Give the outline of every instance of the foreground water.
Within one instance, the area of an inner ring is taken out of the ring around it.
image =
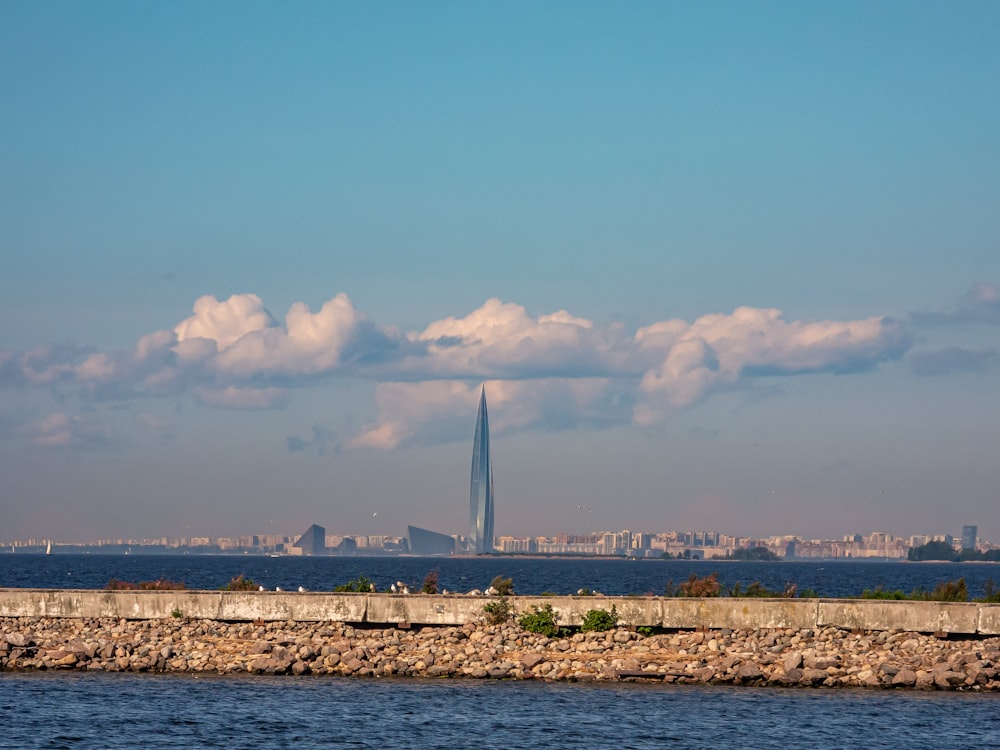
[[[0,747],[5,748],[277,748],[478,748],[679,748],[714,750],[748,744],[759,750],[774,748],[904,748],[911,750],[1000,746],[1000,694],[982,694],[619,685],[578,685],[506,682],[237,677],[189,677],[157,675],[63,674],[0,674]]]
[[[930,589],[944,581],[965,577],[971,596],[979,596],[989,581],[1000,580],[1000,564],[800,561],[767,563],[755,562],[599,559],[595,558],[550,559],[536,558],[293,557],[168,555],[4,554],[0,556],[0,587],[101,589],[113,578],[134,582],[164,578],[185,583],[191,589],[218,589],[236,575],[244,575],[271,589],[295,590],[300,586],[315,591],[330,591],[333,587],[362,575],[374,581],[379,590],[386,590],[394,581],[403,581],[417,591],[429,570],[438,570],[440,587],[457,592],[487,588],[496,574],[513,578],[517,594],[536,595],[543,593],[572,594],[582,587],[612,595],[663,594],[668,582],[679,583],[693,573],[703,576],[716,571],[725,585],[760,583],[773,590],[783,590],[787,583],[795,583],[801,593],[808,588],[825,597],[856,597],[865,589],[879,587],[909,592],[917,588]]]

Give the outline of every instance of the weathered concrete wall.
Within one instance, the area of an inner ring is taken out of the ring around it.
[[[409,595],[302,592],[125,591],[0,589],[0,617],[115,618],[134,620],[169,618],[177,612],[184,617],[225,621],[278,621],[434,625],[460,625],[481,619],[487,598],[456,595]],[[588,610],[616,608],[623,625],[682,629],[756,629],[834,627],[852,630],[891,630],[1000,635],[1000,605],[910,601],[856,600],[622,597],[559,597],[510,597],[515,612],[524,612],[534,606],[551,605],[559,614],[559,625],[579,626]]]
[[[1000,605],[980,605],[978,609],[979,613],[979,620],[977,626],[977,632],[979,633],[995,635],[1000,634]]]
[[[973,633],[979,632],[979,605],[972,603],[960,603],[890,600],[821,600],[819,604],[817,626],[833,626],[844,629],[887,630],[893,629],[924,632]]]

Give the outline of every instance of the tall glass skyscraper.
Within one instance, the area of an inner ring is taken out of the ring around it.
[[[476,422],[473,446],[470,489],[470,530],[468,540],[468,550],[472,555],[493,552],[494,506],[493,479],[487,406],[485,394],[485,386],[483,384]]]
[[[964,525],[962,530],[961,547],[962,550],[971,550],[976,549],[976,545],[978,533],[978,527],[975,525]]]

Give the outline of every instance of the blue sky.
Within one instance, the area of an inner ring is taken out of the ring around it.
[[[477,386],[486,379],[494,432],[498,534],[552,533],[559,530],[705,528],[742,534],[955,533],[967,522],[999,541],[997,441],[1000,412],[1000,148],[1000,10],[995,3],[241,3],[9,2],[0,6],[0,315],[0,536],[61,538],[298,532],[314,521],[338,533],[404,533],[407,522],[463,534]]]

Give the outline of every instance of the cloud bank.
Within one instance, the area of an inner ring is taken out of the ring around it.
[[[975,324],[1000,325],[1000,286],[986,283],[979,283],[974,285],[958,299],[957,304],[945,311],[919,311],[911,313],[911,320],[916,324],[930,326]]]
[[[721,391],[767,376],[792,376],[816,372],[855,373],[903,356],[911,344],[904,324],[886,317],[839,321],[786,321],[780,310],[746,307],[689,320],[664,320],[630,331],[618,324],[601,326],[564,310],[533,316],[523,306],[493,298],[462,317],[449,317],[410,332],[373,323],[341,292],[313,312],[303,303],[294,303],[280,322],[256,294],[237,294],[221,301],[208,294],[195,301],[191,315],[170,328],[142,335],[131,350],[114,352],[64,345],[0,354],[0,383],[8,387],[43,387],[59,393],[71,389],[90,401],[191,396],[202,407],[249,410],[285,408],[297,391],[338,376],[375,380],[376,419],[343,441],[349,447],[392,448],[409,442],[447,439],[465,433],[480,381],[488,381],[495,430],[599,428],[619,424],[652,425]],[[75,434],[66,416],[37,427],[30,437],[37,444],[66,444]],[[979,289],[975,309],[989,309],[991,291]],[[317,443],[292,436],[287,445],[292,452]]]

